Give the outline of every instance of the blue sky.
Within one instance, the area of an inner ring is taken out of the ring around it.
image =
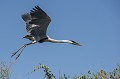
[[[26,39],[21,39],[26,33],[25,27],[25,23],[21,18],[21,14],[28,12],[36,5],[38,5],[51,17],[52,21],[49,26],[48,31],[48,35],[53,38],[56,39],[67,39],[74,40],[78,42],[84,46],[80,47],[68,44],[62,44],[44,43],[40,43],[29,46],[24,50],[22,54],[14,65],[13,64],[11,79],[40,79],[44,77],[43,75],[43,71],[38,71],[32,74],[27,74],[27,73],[32,71],[36,65],[39,65],[39,63],[45,64],[45,65],[49,66],[51,71],[58,77],[59,73],[64,74],[64,73],[69,75],[72,76],[76,74],[78,75],[86,73],[89,70],[96,72],[100,70],[100,69],[104,69],[107,71],[112,71],[119,63],[120,65],[120,4],[119,6],[120,2],[119,0],[58,0],[60,1],[54,0],[22,0],[16,1],[18,0],[7,1],[9,0],[1,0],[0,3],[0,28],[1,26],[0,33],[1,38],[0,41],[1,41],[0,48],[1,52],[0,53],[0,61],[4,61],[8,63],[11,61],[15,61],[14,57],[11,60],[11,53],[12,53],[17,50],[20,46],[26,43],[29,43],[30,41]]]

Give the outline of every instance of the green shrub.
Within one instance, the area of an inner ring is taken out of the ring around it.
[[[96,73],[92,72],[89,70],[87,74],[82,75],[78,76],[75,76],[71,78],[68,76],[65,75],[67,74],[61,75],[60,75],[59,79],[120,79],[120,65],[118,65],[118,67],[111,72],[107,72],[104,70],[100,70],[100,71]],[[36,68],[31,72],[34,72],[38,69],[43,69],[45,73],[45,77],[48,79],[56,79],[56,78],[49,69],[50,68],[42,64],[40,66],[36,66]]]
[[[9,79],[10,73],[10,71],[11,65],[6,65],[5,63],[1,62],[0,63],[0,79]]]

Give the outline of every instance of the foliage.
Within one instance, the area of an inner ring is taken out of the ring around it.
[[[71,78],[68,76],[67,77],[65,73],[62,77],[62,75],[58,78],[61,79],[120,79],[120,65],[118,65],[118,67],[111,72],[107,72],[104,70],[100,70],[100,71],[96,73],[92,72],[89,70],[88,73],[80,76],[75,76]],[[51,73],[53,72],[49,71],[49,67],[46,66],[42,64],[40,66],[36,66],[36,68],[31,72],[34,72],[38,69],[44,69],[45,75],[46,78],[49,79],[56,79],[56,77]]]
[[[0,79],[9,79],[10,73],[10,71],[11,65],[6,65],[5,63],[1,62],[0,63]]]
[[[40,64],[40,65],[35,67],[35,69],[31,72],[34,72],[39,69],[43,69],[45,73],[45,77],[47,77],[47,79],[57,79],[55,77],[49,69],[50,68],[44,65],[45,64]]]
[[[73,77],[67,76],[66,74],[62,75],[59,76],[59,79],[120,79],[120,66],[119,64],[117,68],[116,68],[111,72],[107,72],[104,70],[100,70],[100,71],[95,73],[90,71],[90,69],[87,74],[81,75],[77,75]],[[6,65],[5,63],[1,62],[0,65],[0,79],[9,79],[11,72],[10,73],[11,67],[13,63],[9,64],[11,65]],[[45,73],[45,78],[50,79],[56,79],[56,78],[50,70],[49,67],[48,67],[43,64],[38,65],[40,66],[36,66],[32,72],[32,73],[39,69],[43,69],[43,70]]]
[[[92,73],[89,69],[88,73],[80,76],[76,76],[71,79],[120,79],[120,65],[118,65],[118,67],[111,72],[107,72],[104,70],[100,70],[100,71],[96,73]],[[65,78],[63,79],[67,79],[69,78]]]

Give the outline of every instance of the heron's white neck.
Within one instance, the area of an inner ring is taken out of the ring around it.
[[[50,38],[48,38],[47,42],[58,43],[71,43],[71,41],[69,40],[57,40]]]

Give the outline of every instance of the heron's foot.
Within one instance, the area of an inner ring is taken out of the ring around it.
[[[16,52],[12,53],[12,56],[11,57],[15,56],[16,55],[16,60],[18,59],[25,47],[28,46],[27,44],[23,45],[21,48],[18,49]],[[19,54],[17,54],[19,52]],[[17,55],[16,54],[17,54]]]
[[[16,56],[16,60],[17,60],[23,51],[26,46],[27,45],[24,45],[21,50],[19,54],[17,55]]]
[[[15,55],[16,55],[17,52],[13,52],[15,53],[12,53],[11,58]]]
[[[11,57],[15,56],[16,55],[16,61],[20,56],[24,49],[24,48],[26,48],[28,45],[33,44],[32,42],[31,43],[25,44],[20,48],[16,52],[12,53],[12,56]],[[18,54],[17,53],[18,53]],[[17,55],[16,54],[17,54]]]

